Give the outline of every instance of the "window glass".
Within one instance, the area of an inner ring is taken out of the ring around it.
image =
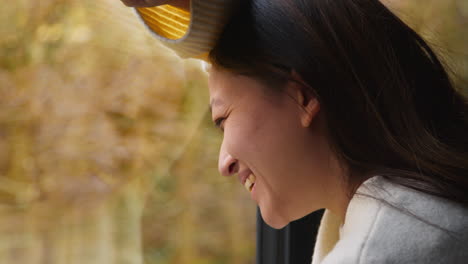
[[[0,51],[0,201],[1,263],[208,263],[253,263],[255,258],[256,207],[236,177],[221,177],[217,170],[218,151],[222,136],[212,123],[208,107],[207,76],[199,60],[181,60],[157,42],[142,25],[133,11],[118,1],[80,1],[47,0],[43,1],[14,1],[0,9],[1,30]]]
[[[235,177],[221,177],[217,170],[218,151],[223,136],[212,123],[208,107],[207,76],[199,60],[180,60],[169,50],[159,44],[143,26],[131,9],[116,0],[87,0],[77,1],[55,0],[18,0],[2,5],[0,11],[0,263],[148,263],[243,264],[255,262],[256,206]],[[448,65],[457,87],[465,87],[468,82],[468,27],[468,0],[438,0],[383,0],[417,31],[423,34]]]

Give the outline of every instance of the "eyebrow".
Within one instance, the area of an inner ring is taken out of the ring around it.
[[[211,100],[209,107],[210,112],[212,112],[213,105],[214,106],[218,105],[222,105],[224,104],[223,101],[217,98],[215,98]]]

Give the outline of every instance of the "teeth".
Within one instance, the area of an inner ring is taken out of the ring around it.
[[[244,184],[244,187],[250,192],[252,189],[256,179],[254,175],[252,174],[250,174],[248,178],[246,180]]]

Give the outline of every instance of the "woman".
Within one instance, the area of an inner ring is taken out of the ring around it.
[[[282,228],[290,222],[321,208],[327,209],[321,224],[312,263],[466,263],[468,256],[468,103],[454,88],[440,61],[425,41],[377,0],[249,0],[229,5],[222,17],[229,17],[219,34],[213,22],[220,17],[205,17],[216,37],[215,41],[198,45],[184,43],[194,39],[190,32],[167,42],[183,57],[201,57],[211,63],[209,86],[213,121],[225,132],[219,158],[219,170],[224,175],[236,174],[258,204],[265,222],[275,228]],[[220,7],[220,1],[193,0],[190,8],[193,30],[198,28],[193,24],[200,16],[200,4]],[[153,32],[165,38],[149,14],[154,11],[137,8],[138,13]],[[169,1],[121,0],[130,6],[158,5]],[[173,5],[188,10],[188,1],[174,1]],[[203,53],[208,46],[209,54],[205,58]]]

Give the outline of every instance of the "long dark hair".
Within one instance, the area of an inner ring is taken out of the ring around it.
[[[374,175],[381,175],[394,182],[417,190],[468,205],[468,103],[454,88],[446,71],[434,52],[420,36],[377,0],[245,0],[237,13],[226,26],[217,44],[208,56],[213,66],[239,74],[248,75],[265,83],[268,87],[278,90],[291,78],[291,70],[295,71],[302,77],[305,91],[318,97],[327,124],[328,138],[333,150],[349,171],[346,181],[359,183]]]

